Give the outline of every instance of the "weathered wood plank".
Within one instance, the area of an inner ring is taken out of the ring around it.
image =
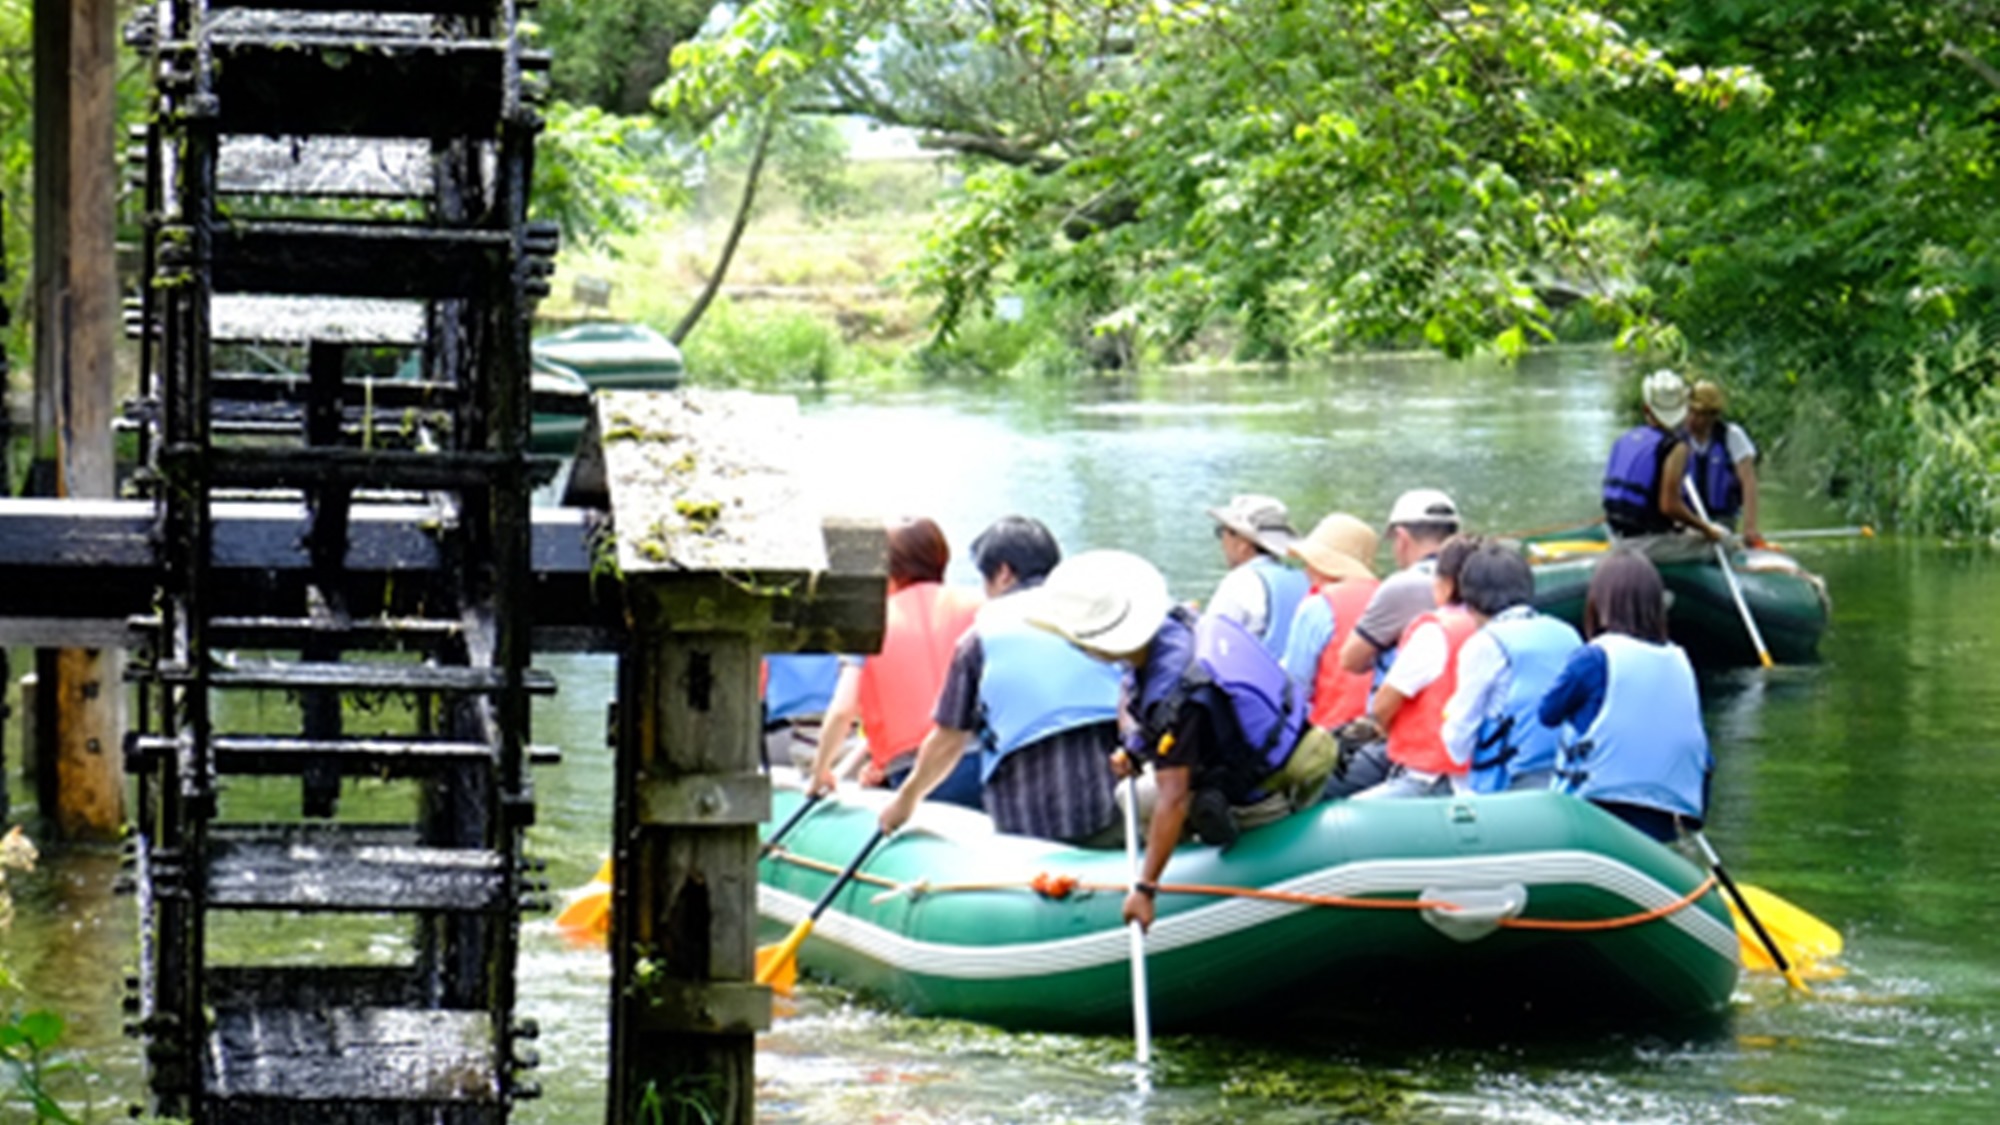
[[[702,571],[727,574],[811,574],[828,570],[821,512],[803,471],[804,434],[793,398],[688,387],[674,392],[600,392],[597,418],[607,485],[617,528],[617,561],[627,576],[664,571]]]

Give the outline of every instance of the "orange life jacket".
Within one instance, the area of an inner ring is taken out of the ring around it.
[[[1463,607],[1446,606],[1418,616],[1410,622],[1399,639],[1399,652],[1416,630],[1427,622],[1437,622],[1444,630],[1448,646],[1444,670],[1437,678],[1404,703],[1388,725],[1388,759],[1409,769],[1440,775],[1465,774],[1469,763],[1455,763],[1444,746],[1442,734],[1443,709],[1456,690],[1457,656],[1465,641],[1477,631],[1478,623]]]
[[[866,658],[860,671],[858,706],[872,761],[879,768],[885,768],[896,758],[915,749],[932,726],[932,713],[944,682],[956,643],[972,622],[982,598],[974,591],[931,583],[914,583],[888,597],[882,651]]]
[[[1349,673],[1341,667],[1339,654],[1361,616],[1371,596],[1380,584],[1378,580],[1357,578],[1328,583],[1318,588],[1316,594],[1325,598],[1332,610],[1336,630],[1319,658],[1312,696],[1311,723],[1321,729],[1332,730],[1364,714],[1373,682],[1373,667],[1360,673]]]

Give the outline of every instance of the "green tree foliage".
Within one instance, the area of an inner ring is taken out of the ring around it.
[[[1978,422],[1995,399],[2000,335],[2000,211],[1995,211],[1995,145],[2000,116],[2000,16],[1989,6],[1958,3],[1900,5],[1831,0],[1765,0],[1755,3],[1634,2],[1624,16],[1692,63],[1754,67],[1772,93],[1767,100],[1720,115],[1692,115],[1669,103],[1647,106],[1649,130],[1630,158],[1640,201],[1656,221],[1641,262],[1660,317],[1677,324],[1700,361],[1737,383],[1765,423],[1811,441],[1833,485],[1849,484],[1859,510],[1932,528],[1988,532],[2000,527],[2000,509],[1989,482],[2000,463],[2000,432]]]
[[[797,111],[858,112],[924,130],[932,143],[979,158],[959,206],[940,225],[921,273],[939,295],[945,334],[1003,289],[1064,302],[1099,331],[1136,331],[1173,346],[1219,323],[1233,328],[1256,354],[1376,344],[1427,344],[1454,354],[1489,345],[1511,354],[1550,336],[1557,308],[1579,299],[1621,322],[1639,295],[1623,264],[1631,235],[1616,209],[1626,189],[1616,165],[1636,126],[1614,95],[1634,86],[1712,105],[1759,96],[1753,75],[1676,67],[1581,4],[1515,2],[1444,8],[1419,0],[1357,5],[1329,0],[1252,0],[1224,5],[1075,0],[1059,4],[909,0],[871,5],[747,3],[725,34],[684,48],[672,88],[686,101],[742,106],[781,90]]]
[[[712,0],[544,0],[535,13],[545,43],[553,49],[552,80],[557,98],[582,106],[594,106],[610,114],[629,117],[649,113],[653,91],[667,76],[669,57],[676,46],[695,35],[714,6]]]

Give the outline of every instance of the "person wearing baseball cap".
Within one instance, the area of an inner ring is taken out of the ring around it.
[[[1122,702],[1128,735],[1116,769],[1152,768],[1157,792],[1140,875],[1122,907],[1125,919],[1149,928],[1154,920],[1159,881],[1186,827],[1203,843],[1227,848],[1239,833],[1279,819],[1318,800],[1336,753],[1330,736],[1306,722],[1304,702],[1279,663],[1239,622],[1209,614],[1199,618],[1170,598],[1164,577],[1149,561],[1123,550],[1094,550],[1073,556],[1056,567],[1024,607],[1029,621],[1064,638],[1091,656],[1127,666]]]
[[[1405,629],[1418,617],[1436,608],[1434,589],[1437,556],[1446,541],[1460,530],[1459,508],[1448,494],[1434,488],[1419,488],[1403,492],[1392,505],[1386,528],[1397,570],[1379,584],[1340,650],[1340,665],[1348,674],[1364,675],[1377,684],[1390,667]],[[1348,797],[1388,780],[1390,765],[1379,731],[1361,729],[1371,724],[1364,718],[1336,732],[1348,751],[1348,764],[1328,786],[1328,797]]]
[[[1285,564],[1288,551],[1298,539],[1285,505],[1275,498],[1255,493],[1234,496],[1227,505],[1206,510],[1216,522],[1216,534],[1229,569],[1211,597],[1206,612],[1234,619],[1259,638],[1273,655],[1281,658],[1286,649],[1292,618],[1310,590],[1306,574]]]
[[[1615,539],[1636,541],[1633,545],[1658,561],[1696,556],[1706,551],[1708,543],[1725,537],[1725,529],[1703,517],[1690,506],[1683,483],[1688,473],[1689,448],[1676,432],[1688,416],[1690,392],[1685,380],[1672,370],[1660,369],[1647,376],[1641,386],[1646,423],[1626,431],[1614,442],[1605,471],[1602,496],[1607,525]],[[1684,528],[1697,532],[1700,538],[1678,534]]]

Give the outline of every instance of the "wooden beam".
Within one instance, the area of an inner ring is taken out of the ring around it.
[[[121,330],[115,251],[117,160],[115,81],[118,62],[115,0],[38,1],[35,8],[38,111],[53,117],[37,123],[36,216],[37,458],[52,457],[53,492],[60,497],[110,497],[116,488],[113,439],[115,357]],[[54,663],[56,822],[59,834],[70,838],[115,839],[123,830],[122,701],[122,655],[117,649],[68,649]]]

